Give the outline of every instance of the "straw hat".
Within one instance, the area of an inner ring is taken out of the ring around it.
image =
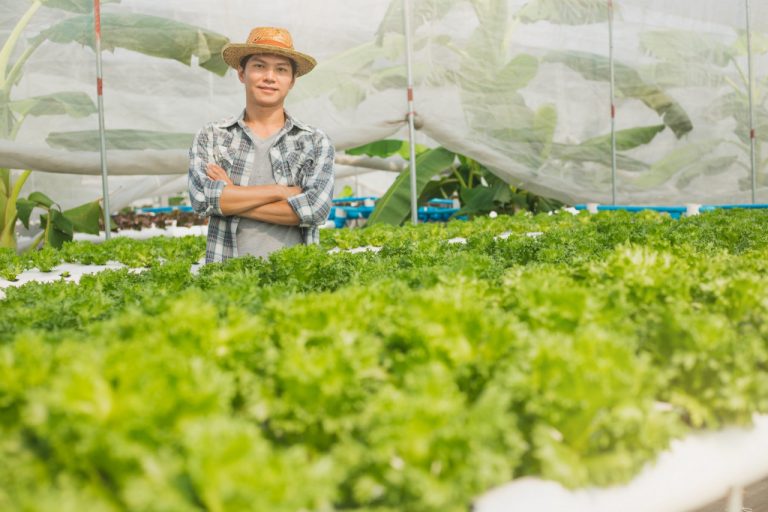
[[[308,55],[299,52],[294,49],[291,35],[286,29],[274,27],[258,27],[251,30],[246,43],[242,44],[235,44],[229,43],[222,48],[222,56],[225,62],[232,68],[239,69],[240,62],[244,56],[255,54],[274,54],[284,56],[296,62],[297,66],[297,76],[303,75],[311,71],[316,64],[315,59]]]

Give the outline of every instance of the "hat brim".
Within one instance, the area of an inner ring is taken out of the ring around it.
[[[246,56],[256,54],[272,54],[284,56],[296,62],[297,66],[296,76],[301,76],[309,72],[315,67],[316,63],[315,59],[310,56],[294,50],[277,47],[272,45],[256,44],[230,44],[224,46],[222,50],[222,56],[225,62],[231,67],[235,69],[239,69],[241,60]]]

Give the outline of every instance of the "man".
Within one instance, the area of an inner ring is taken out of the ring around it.
[[[301,243],[319,243],[319,226],[324,223],[330,210],[333,187],[334,148],[324,133],[293,118],[284,109],[285,98],[298,77],[311,71],[317,62],[313,58],[294,49],[291,36],[287,30],[273,27],[260,27],[252,30],[245,44],[227,44],[221,52],[228,65],[236,69],[245,89],[245,109],[240,115],[205,125],[197,134],[190,149],[189,190],[192,206],[199,215],[210,216],[205,263],[222,261],[245,254],[266,257],[276,250]]]

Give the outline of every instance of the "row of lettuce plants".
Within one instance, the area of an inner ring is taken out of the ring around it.
[[[768,412],[768,239],[763,235],[768,217],[757,212],[730,212],[676,221],[655,215],[524,216],[400,229],[357,230],[324,234],[323,247],[295,247],[266,259],[243,258],[190,271],[189,260],[169,258],[138,274],[123,268],[83,277],[80,282],[30,283],[8,291],[0,306],[0,510],[159,510],[464,511],[482,491],[527,474],[553,479],[571,487],[627,482],[674,440],[694,430],[749,423],[754,414]],[[381,246],[377,253],[328,252],[328,247]],[[445,243],[454,237],[466,237],[466,243]]]

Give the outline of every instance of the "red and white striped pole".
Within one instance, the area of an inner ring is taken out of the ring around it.
[[[612,204],[616,206],[617,185],[616,142],[616,132],[615,128],[616,120],[615,87],[615,73],[614,50],[613,24],[614,18],[614,4],[613,0],[607,0],[608,4],[609,42],[609,57],[610,79],[610,93],[611,139],[611,172],[612,194]]]
[[[100,0],[94,0],[94,20],[95,50],[97,62],[97,94],[99,125],[102,181],[103,197],[103,210],[105,233],[105,239],[109,241],[111,229],[109,199],[109,191],[106,152],[106,138],[104,118],[103,91],[103,80],[101,54],[101,30],[100,7]]]
[[[417,194],[416,155],[414,108],[413,79],[412,62],[413,56],[413,52],[411,36],[411,5],[409,0],[403,0],[404,24],[406,51],[407,79],[407,116],[409,131],[410,153],[410,177],[411,199],[411,221],[414,226],[418,223]]]
[[[751,172],[751,199],[752,205],[756,203],[757,180],[758,164],[757,166],[756,130],[754,118],[754,85],[755,81],[754,77],[752,35],[751,24],[751,5],[750,0],[745,0],[746,12],[746,28],[748,57],[748,94],[749,104],[750,146]]]

